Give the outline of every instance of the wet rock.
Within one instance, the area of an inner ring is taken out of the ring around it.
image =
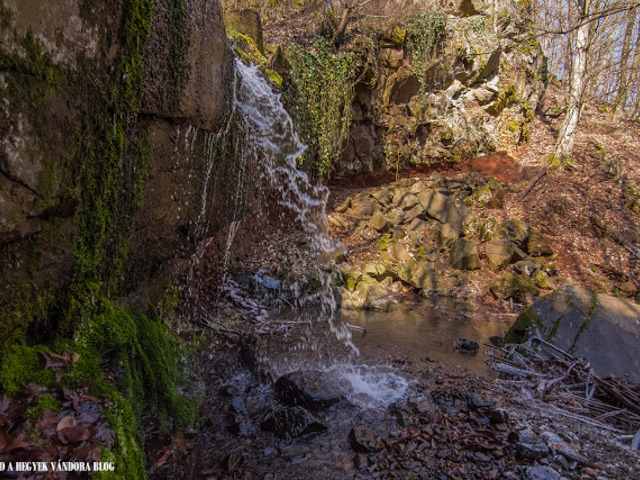
[[[480,260],[475,243],[471,240],[464,238],[460,238],[452,244],[450,255],[450,263],[453,268],[464,270],[472,270],[481,268]]]
[[[353,427],[349,434],[349,441],[352,448],[356,452],[365,454],[379,452],[384,448],[382,441],[376,436],[372,429],[366,426],[359,425]]]
[[[516,448],[516,458],[523,460],[538,460],[548,455],[550,452],[549,448],[545,444],[537,443],[517,443]]]
[[[283,407],[275,409],[267,415],[261,424],[261,429],[275,434],[279,437],[283,439],[289,440],[302,437],[310,434],[326,432],[327,428],[322,422],[307,410],[299,406],[292,407]]]
[[[597,294],[576,286],[565,286],[538,300],[528,309],[521,314],[507,334],[507,340],[526,341],[535,330],[530,325],[539,329],[543,338],[547,338],[560,348],[577,356],[584,356],[599,375],[604,376],[612,372],[618,375],[624,375],[634,382],[640,381],[640,359],[637,354],[640,344],[640,306],[630,301],[602,294]]]
[[[389,232],[393,228],[394,224],[389,218],[378,212],[376,212],[371,219],[371,224],[373,228],[382,233]]]
[[[524,471],[525,475],[524,478],[527,480],[559,480],[562,476],[552,468],[545,466],[527,466]]]
[[[530,255],[534,256],[548,256],[553,255],[553,251],[549,245],[544,238],[541,232],[535,227],[529,228],[528,237],[526,245],[526,250]]]
[[[525,301],[531,297],[539,295],[539,291],[531,279],[523,275],[510,272],[508,272],[495,282],[490,285],[489,289],[496,298],[503,300],[512,299],[516,301]]]
[[[341,400],[351,387],[347,380],[333,378],[324,372],[316,371],[298,371],[284,375],[277,380],[275,384],[275,390],[281,402],[290,406],[300,405],[311,410],[316,410],[326,408],[336,403]]]
[[[479,408],[492,407],[496,402],[483,396],[478,394],[471,394],[467,400],[468,405],[472,408],[477,409]],[[472,342],[476,344],[476,351],[479,347],[476,342]],[[464,338],[459,340],[465,340]],[[466,342],[470,342],[468,339]]]
[[[476,355],[479,349],[479,344],[475,341],[463,338],[461,338],[456,342],[456,347],[461,353],[465,353],[471,355]]]

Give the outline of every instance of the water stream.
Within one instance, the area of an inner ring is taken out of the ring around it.
[[[294,127],[292,119],[284,107],[279,96],[262,77],[257,66],[249,67],[237,61],[234,112],[238,116],[237,125],[241,135],[242,148],[239,153],[241,165],[238,174],[246,177],[247,165],[256,166],[260,173],[263,191],[275,196],[282,216],[287,212],[297,226],[306,234],[310,247],[307,253],[309,270],[307,274],[315,277],[321,285],[311,293],[301,294],[296,283],[287,286],[293,294],[298,321],[306,322],[310,325],[318,321],[327,323],[333,335],[344,344],[351,345],[349,329],[335,321],[336,304],[332,292],[329,269],[324,268],[334,249],[334,242],[328,232],[326,220],[326,205],[329,191],[325,186],[312,183],[305,172],[298,169],[297,159],[306,149]],[[234,223],[229,230],[225,259],[231,249],[238,225]],[[300,344],[301,349],[314,344],[313,326],[308,327],[307,341]],[[238,178],[238,204],[243,196],[247,178]]]

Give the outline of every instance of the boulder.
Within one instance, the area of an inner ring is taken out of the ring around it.
[[[377,201],[367,195],[368,196],[357,196],[351,199],[351,209],[355,215],[369,217],[380,210],[381,208]]]
[[[512,299],[516,301],[523,302],[529,299],[530,297],[539,295],[539,291],[533,282],[529,277],[511,272],[508,272],[489,286],[490,291],[499,299],[503,300]]]
[[[399,189],[394,196],[392,203],[395,206],[403,210],[407,210],[411,209],[416,206],[421,205],[416,195],[410,192],[409,189]]]
[[[342,216],[338,214],[332,214],[328,216],[328,223],[339,228],[348,229],[352,229],[353,223],[346,219]]]
[[[394,224],[390,219],[379,212],[376,212],[371,219],[371,224],[373,228],[382,233],[389,232],[393,228]]]
[[[448,197],[441,193],[428,189],[416,194],[419,202],[429,216],[438,220],[443,223],[447,221],[448,217]]]
[[[333,405],[342,399],[346,393],[350,391],[351,385],[346,379],[333,377],[325,372],[319,371],[296,371],[284,375],[277,380],[274,386],[276,394],[282,403],[289,406],[294,406],[298,405],[306,408],[310,410],[317,410],[327,408]]]
[[[401,262],[405,262],[413,260],[412,256],[407,249],[405,245],[400,242],[395,241],[391,244],[390,249],[391,249],[390,253],[393,260]]]
[[[446,285],[442,276],[437,273],[429,263],[423,262],[411,262],[398,268],[397,273],[398,278],[406,284],[425,293],[427,296],[432,293],[443,293],[446,289]]]
[[[461,231],[454,225],[447,223],[442,224],[438,224],[433,227],[431,231],[431,237],[437,244],[442,246],[446,246],[450,245],[458,239],[461,233]]]
[[[326,425],[304,408],[299,406],[292,407],[280,407],[273,410],[266,415],[260,426],[262,430],[276,434],[279,437],[288,441],[311,434],[325,432],[327,429]]]
[[[480,260],[475,243],[471,240],[464,238],[460,238],[454,242],[451,248],[450,255],[450,263],[452,267],[461,270],[473,270],[481,268]]]
[[[498,208],[502,208],[504,204],[505,193],[503,187],[497,181],[491,178],[485,182],[485,183],[474,190],[471,197],[479,206],[493,209]]]
[[[382,206],[388,206],[391,202],[393,198],[393,194],[390,190],[385,188],[373,190],[369,191],[370,196],[377,200]]]
[[[565,286],[538,300],[520,315],[507,334],[507,341],[512,342],[525,341],[538,331],[544,339],[573,355],[585,357],[598,374],[602,376],[612,373],[625,376],[634,382],[640,381],[640,306],[627,300],[603,294],[597,294],[578,286]]]
[[[515,245],[511,240],[502,238],[494,238],[486,244],[485,251],[489,264],[489,268],[495,271],[502,269],[511,264],[526,259],[526,254]]]
[[[534,227],[529,227],[529,233],[526,245],[526,249],[529,254],[534,257],[541,256],[548,256],[553,255],[553,251],[549,245],[544,238],[542,234],[538,229]]]
[[[515,244],[519,249],[527,249],[527,242],[529,235],[529,226],[526,222],[517,220],[508,220],[501,225],[496,236],[499,239],[509,240]]]
[[[366,276],[357,284],[355,292],[354,291],[351,296],[352,303],[345,305],[343,298],[342,308],[362,308],[366,309],[387,311],[393,308],[397,302],[389,292],[378,282],[370,277]]]

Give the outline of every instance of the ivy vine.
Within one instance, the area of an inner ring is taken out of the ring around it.
[[[298,45],[293,45],[287,49],[287,56],[291,65],[289,100],[301,131],[310,147],[301,157],[300,162],[303,167],[316,174],[324,176],[330,173],[335,162],[343,151],[343,146],[348,138],[351,119],[351,105],[353,100],[356,70],[354,66],[355,55],[351,53],[337,53],[333,45],[325,38],[318,38],[306,49]]]

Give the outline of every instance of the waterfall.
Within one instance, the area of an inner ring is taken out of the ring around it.
[[[279,95],[274,93],[268,83],[261,77],[257,66],[247,66],[236,60],[236,83],[234,93],[234,110],[241,141],[239,175],[234,210],[239,209],[243,197],[249,163],[258,169],[264,188],[275,193],[278,206],[284,211],[292,212],[298,225],[309,238],[311,246],[311,263],[322,286],[312,295],[301,295],[292,288],[296,294],[296,305],[301,312],[308,311],[316,319],[326,320],[335,337],[351,346],[351,335],[346,326],[334,324],[335,301],[332,293],[330,274],[321,266],[330,258],[335,246],[328,232],[326,217],[326,204],[329,192],[325,186],[312,184],[306,173],[297,168],[297,159],[306,149],[294,127],[292,119],[285,109]],[[234,222],[227,245],[229,251],[237,227]]]

